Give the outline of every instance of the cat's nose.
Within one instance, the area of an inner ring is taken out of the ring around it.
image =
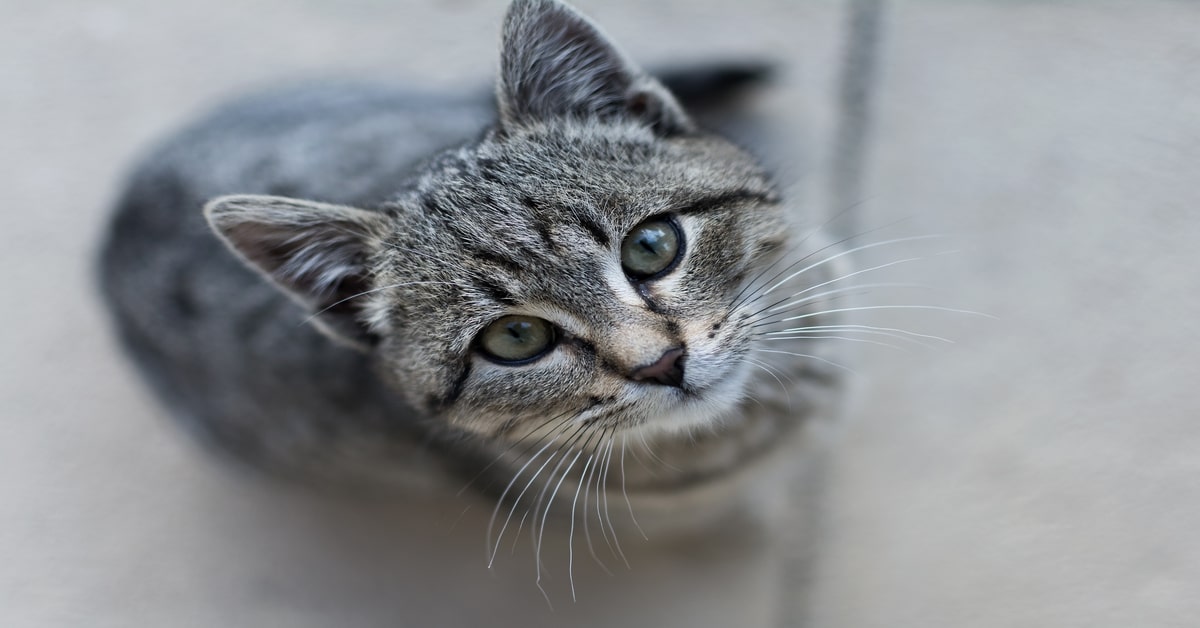
[[[654,363],[636,368],[629,374],[629,378],[637,382],[654,383],[682,388],[684,377],[684,349],[677,347],[668,350]]]

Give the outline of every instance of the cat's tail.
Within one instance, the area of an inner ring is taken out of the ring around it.
[[[777,72],[777,66],[771,62],[759,60],[708,62],[658,68],[650,73],[666,86],[689,112],[698,113],[724,108],[731,105],[754,89],[769,84]]]

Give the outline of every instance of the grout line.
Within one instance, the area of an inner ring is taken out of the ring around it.
[[[858,233],[871,140],[874,94],[877,87],[884,29],[885,0],[849,0],[844,29],[844,47],[836,94],[836,127],[833,135],[828,217],[847,210],[832,228],[843,236]],[[804,521],[793,520],[789,522],[797,528],[793,534],[783,533],[784,550],[779,578],[776,624],[782,628],[801,628],[811,625],[820,543],[804,537],[825,532],[821,511],[826,505],[825,500],[815,495],[822,495],[828,480],[823,464],[817,464],[808,480],[817,484],[809,489],[814,495],[789,494],[792,507],[788,515]]]
[[[836,98],[837,124],[833,141],[829,200],[832,204],[828,209],[830,216],[862,202],[871,141],[874,95],[878,81],[882,41],[884,34],[885,0],[850,0],[848,7],[842,65]],[[843,234],[858,233],[860,208],[849,211],[835,228]]]

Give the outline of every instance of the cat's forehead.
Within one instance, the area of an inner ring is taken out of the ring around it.
[[[547,124],[505,133],[492,133],[477,144],[444,156],[418,187],[421,210],[432,220],[446,222],[478,221],[488,225],[507,216],[513,222],[532,221],[538,225],[577,225],[593,231],[598,226],[624,231],[647,216],[684,207],[698,199],[726,194],[733,191],[767,195],[772,186],[750,156],[723,140],[702,134],[686,138],[663,140],[637,125],[583,123],[575,124]]]
[[[455,291],[460,308],[437,315],[450,328],[482,322],[514,308],[537,306],[555,307],[592,322],[621,316],[624,296],[636,303],[639,298],[628,288],[619,257],[621,244],[631,228],[651,215],[681,215],[715,199],[770,196],[767,180],[746,156],[725,142],[696,139],[666,142],[638,128],[615,125],[582,125],[568,128],[544,127],[486,139],[477,145],[445,154],[403,202],[407,206],[396,236],[408,253],[401,278],[445,283],[416,283],[411,291]],[[615,294],[612,286],[623,286],[628,294]],[[688,216],[688,220],[704,220],[703,216]]]

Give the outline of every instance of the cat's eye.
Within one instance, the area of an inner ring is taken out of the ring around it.
[[[655,217],[642,222],[633,228],[623,241],[621,248],[621,259],[622,267],[629,276],[639,280],[653,279],[661,276],[673,268],[680,255],[682,247],[682,235],[674,221],[666,217]]]
[[[485,328],[479,337],[479,347],[486,356],[498,362],[512,365],[530,362],[548,352],[553,346],[556,340],[555,327],[546,320],[529,316],[509,315],[498,319]]]

